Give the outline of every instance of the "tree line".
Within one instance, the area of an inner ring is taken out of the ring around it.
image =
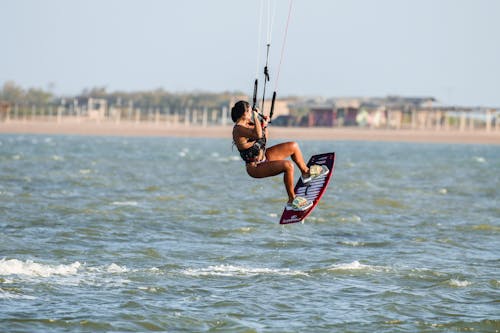
[[[51,92],[38,88],[24,88],[12,81],[7,81],[3,85],[0,91],[0,101],[6,102],[11,104],[44,106],[61,104],[62,100],[70,101],[76,98],[101,98],[106,100],[108,105],[125,106],[132,102],[135,107],[147,109],[148,108],[167,108],[173,110],[178,110],[186,108],[200,108],[219,109],[230,104],[236,98],[241,98],[247,95],[241,92],[229,92],[213,93],[200,91],[176,93],[167,91],[162,88],[148,91],[144,91],[126,92],[122,91],[108,92],[105,87],[97,87],[83,90],[80,95],[72,96],[57,96]]]

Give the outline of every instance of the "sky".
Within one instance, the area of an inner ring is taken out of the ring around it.
[[[290,0],[0,0],[0,85],[12,80],[24,88],[40,88],[61,95],[73,95],[94,87],[105,87],[107,91],[141,91],[161,88],[173,92],[205,91],[209,92],[240,91],[252,95],[254,79],[258,76],[262,86],[262,72],[266,55],[266,42],[270,40],[269,69],[271,78],[267,91],[277,90],[278,96],[295,95],[317,97],[432,96],[447,105],[485,106],[500,107],[500,0],[293,0],[291,13],[281,65],[280,61]]]

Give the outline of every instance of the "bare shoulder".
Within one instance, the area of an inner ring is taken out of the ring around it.
[[[241,135],[240,134],[241,128],[240,130],[241,126],[239,125],[235,125],[233,128],[232,132],[233,138],[233,140],[237,140]]]
[[[254,132],[253,128],[252,128],[236,124],[233,128],[233,137],[236,138],[238,137],[251,138],[254,136]]]

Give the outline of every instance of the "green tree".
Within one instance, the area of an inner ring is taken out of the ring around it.
[[[53,97],[52,93],[44,91],[45,90],[34,88],[30,88],[26,93],[24,99],[24,100],[30,104],[32,104],[40,106],[49,104],[52,101]]]
[[[22,102],[25,94],[23,89],[14,82],[12,81],[6,81],[3,86],[2,90],[0,92],[0,99],[9,102],[13,104]]]

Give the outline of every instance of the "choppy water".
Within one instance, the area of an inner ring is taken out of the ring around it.
[[[337,151],[336,170],[327,193],[306,223],[282,226],[277,223],[286,199],[281,177],[261,180],[250,179],[228,139],[119,138],[1,135],[0,142],[0,326],[1,332],[199,331],[222,332],[435,332],[466,331],[495,332],[500,330],[500,146],[300,141],[305,155],[327,151]]]

